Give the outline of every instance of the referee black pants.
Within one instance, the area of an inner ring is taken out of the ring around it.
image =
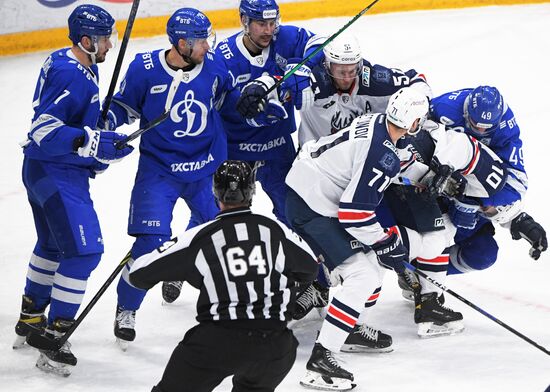
[[[263,392],[274,391],[290,370],[295,360],[298,343],[290,329],[275,330],[229,328],[211,323],[202,323],[189,330],[173,352],[159,384],[151,392],[202,392],[211,391],[228,376],[233,375],[233,392]]]

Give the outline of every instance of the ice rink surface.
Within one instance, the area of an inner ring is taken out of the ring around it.
[[[137,339],[125,353],[115,345],[112,331],[116,300],[115,286],[111,287],[71,338],[78,365],[67,380],[45,374],[34,368],[38,353],[30,348],[17,351],[11,350],[28,260],[36,238],[31,213],[20,177],[22,154],[17,142],[24,139],[30,125],[32,96],[40,66],[49,53],[34,53],[15,57],[0,58],[0,107],[1,131],[0,154],[0,263],[2,274],[0,286],[0,390],[8,392],[147,391],[159,380],[172,350],[187,330],[194,325],[196,291],[185,284],[181,298],[171,305],[161,306],[160,288],[156,287],[149,293],[137,315]],[[550,4],[391,14],[361,17],[350,29],[360,40],[364,55],[370,62],[405,69],[413,68],[425,74],[436,95],[452,90],[484,84],[497,86],[514,112],[523,133],[525,163],[530,181],[525,207],[546,229],[550,229],[550,208],[545,204],[548,196],[546,160],[550,129],[548,123],[550,82],[546,74],[550,68]],[[448,295],[446,304],[464,313],[466,330],[458,336],[425,340],[417,338],[412,305],[402,299],[393,274],[388,272],[380,300],[373,310],[370,324],[393,335],[394,353],[373,355],[343,354],[344,365],[355,374],[358,391],[379,392],[406,391],[412,392],[453,391],[543,392],[550,383],[550,357]],[[513,241],[507,231],[497,228],[500,251],[498,262],[490,270],[449,278],[447,286],[544,346],[550,349],[550,253],[545,253],[537,263],[528,258],[528,244],[523,241]],[[92,194],[101,223],[106,246],[103,260],[91,276],[85,300],[86,304],[131,247],[132,239],[125,234],[130,193],[139,156],[135,153],[92,181]],[[296,363],[278,391],[303,391],[297,382],[302,376],[321,320],[315,313],[293,327],[300,342]],[[130,41],[123,71],[135,53],[169,46],[166,37]],[[305,20],[295,24],[329,35],[347,22],[348,18]],[[100,66],[102,95],[106,94],[117,53],[112,53],[106,64]],[[178,234],[186,226],[189,214],[184,204],[179,203],[174,214],[173,231]],[[270,214],[270,200],[260,191],[253,205],[253,211]],[[226,380],[217,390],[231,391],[231,380]],[[218,31],[219,41],[235,31]]]

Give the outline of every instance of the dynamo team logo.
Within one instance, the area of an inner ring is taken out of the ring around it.
[[[40,4],[50,8],[60,8],[65,7],[72,4],[76,2],[78,0],[37,0]],[[133,0],[101,0],[105,2],[118,3],[132,3]]]
[[[175,123],[179,123],[183,121],[185,116],[185,121],[187,125],[185,130],[178,130],[174,131],[174,136],[178,138],[188,136],[196,136],[201,134],[206,127],[207,121],[208,109],[204,103],[195,99],[194,92],[193,90],[187,90],[184,99],[173,106],[170,113],[171,120]]]

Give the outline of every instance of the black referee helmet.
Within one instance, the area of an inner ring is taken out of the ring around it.
[[[220,165],[214,174],[213,185],[213,192],[217,200],[225,204],[251,204],[252,198],[255,192],[255,173],[247,162],[236,160],[227,160]]]

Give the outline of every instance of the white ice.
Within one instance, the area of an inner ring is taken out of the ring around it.
[[[181,298],[173,305],[161,306],[160,288],[156,287],[149,294],[137,315],[137,339],[125,353],[115,346],[112,330],[116,299],[114,284],[108,291],[70,339],[79,363],[68,380],[45,374],[34,368],[37,352],[29,348],[18,351],[11,350],[28,260],[35,242],[35,234],[31,213],[20,177],[22,154],[17,143],[23,139],[30,125],[32,96],[39,68],[47,53],[34,53],[0,59],[1,174],[0,179],[0,259],[2,274],[0,287],[0,391],[148,391],[160,378],[170,354],[187,329],[194,325],[196,291],[186,285]],[[497,85],[513,109],[522,130],[525,161],[531,183],[524,207],[544,226],[550,229],[550,211],[544,201],[548,194],[545,159],[548,136],[550,45],[550,8],[549,4],[363,16],[351,29],[361,40],[364,56],[372,62],[405,69],[414,68],[425,73],[436,95],[455,89],[482,84]],[[400,391],[514,391],[543,392],[550,383],[550,357],[450,296],[446,296],[449,305],[464,313],[466,329],[461,335],[422,341],[416,335],[412,306],[402,299],[393,275],[388,273],[381,297],[372,313],[371,324],[391,334],[396,350],[391,354],[374,355],[344,354],[346,365],[355,375],[359,391],[379,392]],[[497,237],[501,248],[498,262],[490,270],[447,279],[449,287],[543,346],[550,348],[550,254],[546,252],[537,263],[528,257],[528,244],[524,241],[513,242],[509,233],[500,228]],[[102,226],[106,245],[103,260],[90,279],[85,300],[86,304],[131,246],[132,239],[126,235],[128,204],[138,158],[135,153],[92,182],[92,193]],[[278,391],[303,391],[297,382],[304,375],[306,363],[321,319],[309,317],[294,327],[300,343],[296,363]],[[330,34],[347,22],[347,17],[296,22],[319,33]],[[135,53],[166,46],[167,38],[158,38],[130,41],[124,69]],[[183,203],[176,207],[173,229],[179,233],[186,225],[189,214]],[[102,68],[102,90],[105,95],[116,57],[112,56]],[[254,203],[254,211],[270,214],[270,201],[260,192]],[[217,390],[230,391],[231,383],[226,379]],[[218,38],[227,36],[234,31],[218,31]]]

